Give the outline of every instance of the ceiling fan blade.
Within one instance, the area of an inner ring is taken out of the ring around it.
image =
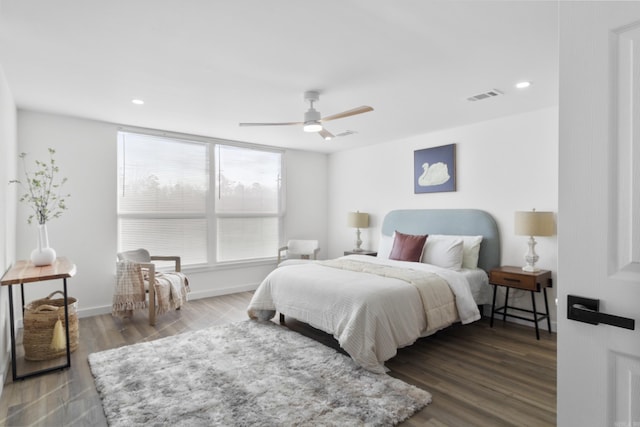
[[[356,108],[326,117],[321,119],[322,122],[343,118],[372,111],[375,110],[369,106],[362,106]]]
[[[296,125],[300,125],[304,123],[302,122],[284,122],[280,123],[239,123],[239,126],[277,126]]]
[[[323,128],[323,129],[318,132],[318,133],[323,139],[328,140],[335,138],[335,135],[334,135],[330,132],[327,130]]]

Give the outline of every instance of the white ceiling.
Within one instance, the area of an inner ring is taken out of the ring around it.
[[[299,149],[329,152],[395,140],[440,129],[558,105],[557,1],[523,1],[327,0],[320,2],[293,0],[180,1],[176,0],[0,0],[0,61],[19,108],[77,116],[129,125]],[[349,129],[359,132],[353,135],[324,142],[318,135],[304,133],[300,126],[240,128],[238,122],[301,121],[307,106],[302,99],[305,90],[318,90],[321,94],[316,108],[325,116],[363,105],[375,107],[372,112],[327,123],[327,129],[336,134]],[[494,88],[504,92],[504,96],[469,103],[466,98]],[[518,90],[513,84],[523,80],[533,81],[530,89]],[[132,98],[144,98],[145,106],[132,105]]]

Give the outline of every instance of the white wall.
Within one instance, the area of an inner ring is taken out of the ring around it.
[[[69,294],[79,299],[80,316],[110,312],[115,276],[116,232],[116,136],[118,125],[64,116],[20,110],[18,114],[18,129],[19,151],[29,153],[29,159],[47,159],[47,147],[54,148],[62,176],[67,176],[66,190],[72,195],[68,200],[68,210],[58,219],[52,220],[48,225],[50,243],[59,255],[69,257],[77,266],[77,275],[69,281]],[[286,152],[287,194],[287,215],[285,221],[285,238],[312,236],[319,239],[325,249],[327,242],[326,212],[327,200],[327,155],[290,150]],[[258,265],[220,268],[213,270],[184,271],[189,275],[192,292],[190,298],[197,298],[254,289],[275,265],[274,262]],[[20,204],[18,208],[17,247],[17,258],[27,258],[36,244],[36,227],[26,225],[27,207]],[[40,287],[25,287],[25,300],[41,298],[60,285],[54,282]],[[310,172],[313,179],[307,179]]]
[[[16,210],[16,191],[14,186],[10,186],[6,183],[15,177],[17,153],[16,122],[16,107],[1,66],[0,68],[0,276],[8,269],[15,259],[16,236],[15,232]],[[8,313],[8,297],[6,287],[1,287],[0,292],[0,393],[1,394],[10,358],[9,324]]]
[[[285,155],[287,188],[286,193],[286,203],[285,240],[294,239],[311,239],[320,241],[320,250],[318,257],[322,259],[327,258],[328,248],[327,214],[328,198],[327,180],[328,156],[310,152],[288,150]]]
[[[387,212],[394,209],[431,208],[473,208],[485,210],[494,216],[500,229],[503,265],[523,265],[523,257],[527,249],[527,237],[514,235],[514,211],[535,209],[558,212],[558,109],[554,107],[533,112],[431,133],[378,145],[332,154],[329,159],[329,257],[341,256],[343,251],[354,247],[355,230],[346,227],[346,212],[358,210],[370,213],[370,228],[362,231],[363,248],[376,249],[382,220]],[[456,143],[457,192],[413,194],[413,155],[415,150]],[[557,267],[557,242],[555,236],[538,238],[537,252],[540,256],[539,267],[552,270],[555,274]],[[515,303],[530,308],[529,293],[516,292],[514,297]],[[549,292],[550,308],[555,319],[555,290]],[[540,298],[537,307],[544,307]]]

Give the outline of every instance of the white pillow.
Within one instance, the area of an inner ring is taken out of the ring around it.
[[[435,235],[430,235],[430,238],[442,239],[447,238],[455,240],[459,238],[463,238],[463,255],[462,268],[473,269],[477,269],[480,247],[483,237],[482,235],[473,236],[457,235]]]
[[[395,231],[393,236],[388,236],[381,233],[378,246],[377,257],[384,259],[388,259],[393,246]]]
[[[459,236],[433,235],[429,235],[427,239],[423,256],[422,262],[453,270],[460,270],[463,260],[463,239]]]
[[[462,268],[475,269],[478,267],[479,252],[483,236],[459,236],[463,238],[463,257]]]

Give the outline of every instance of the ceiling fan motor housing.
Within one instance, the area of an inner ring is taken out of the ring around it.
[[[312,108],[310,108],[306,113],[305,111],[304,120],[305,124],[311,122],[319,122],[321,118],[320,112]]]
[[[310,106],[309,110],[305,112],[304,119],[304,123],[303,130],[306,132],[319,132],[323,128],[320,122],[321,118],[321,114],[313,108],[313,103],[319,101],[319,93],[315,91],[307,91],[304,95],[305,100],[309,102]]]

